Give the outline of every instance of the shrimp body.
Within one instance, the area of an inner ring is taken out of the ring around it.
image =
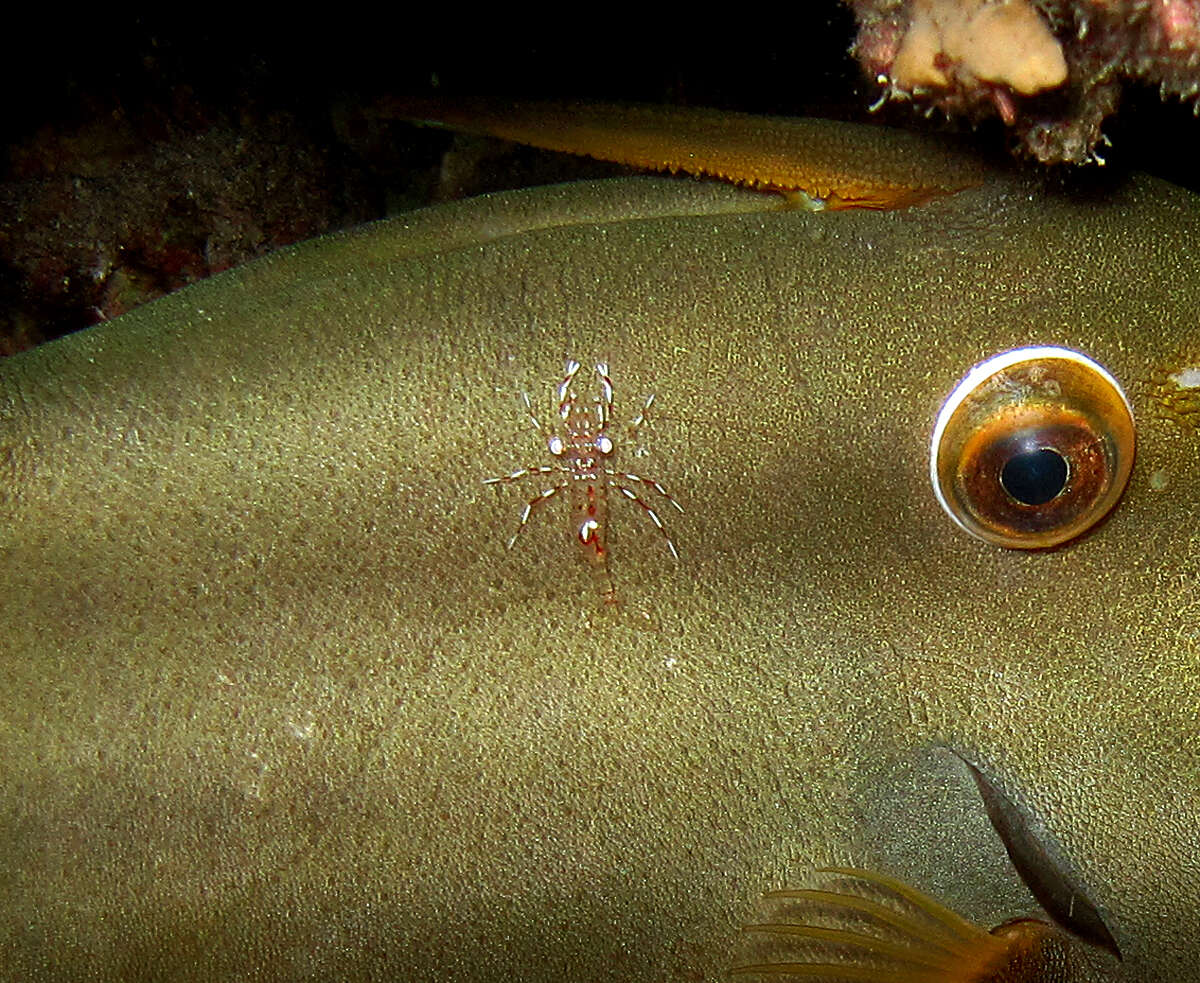
[[[567,475],[566,484],[570,505],[572,532],[601,583],[601,593],[607,603],[615,602],[615,595],[609,562],[608,535],[608,461],[614,450],[613,442],[606,432],[611,414],[613,390],[606,363],[599,363],[595,369],[599,385],[599,395],[590,403],[581,401],[573,385],[580,366],[579,361],[567,360],[564,378],[558,387],[559,407],[565,434],[550,436],[547,442],[549,452],[560,461],[560,467]]]
[[[511,549],[536,508],[559,493],[566,492],[570,504],[570,533],[584,554],[596,576],[602,598],[607,604],[616,602],[609,552],[609,486],[640,507],[664,536],[671,555],[678,560],[678,553],[659,516],[625,481],[648,486],[681,512],[682,508],[658,481],[608,467],[616,447],[608,431],[612,416],[613,386],[605,361],[595,365],[597,391],[592,399],[581,399],[576,382],[582,363],[568,358],[564,368],[564,377],[555,389],[562,432],[548,432],[534,415],[527,394],[523,394],[532,425],[546,436],[546,448],[556,463],[523,468],[504,476],[483,479],[485,484],[511,483],[535,475],[557,475],[558,482],[526,503],[517,530],[507,544]],[[630,428],[634,430],[641,425],[653,400],[651,395]]]

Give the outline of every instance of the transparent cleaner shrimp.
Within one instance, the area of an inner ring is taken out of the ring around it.
[[[575,383],[582,364],[574,359],[566,360],[563,379],[555,389],[563,432],[554,432],[543,426],[534,414],[527,392],[522,394],[532,425],[544,436],[554,464],[524,467],[507,475],[485,478],[485,485],[511,484],[533,476],[554,475],[558,481],[527,502],[515,532],[506,545],[511,549],[537,508],[563,491],[569,494],[572,535],[583,551],[595,573],[605,602],[615,604],[616,598],[609,557],[609,487],[638,506],[662,534],[671,555],[678,560],[678,552],[656,510],[641,497],[635,488],[650,488],[681,513],[683,509],[657,480],[608,467],[616,447],[608,431],[612,415],[614,387],[605,361],[594,366],[598,392],[591,401],[580,399]],[[652,394],[628,428],[634,431],[642,425],[654,398]]]

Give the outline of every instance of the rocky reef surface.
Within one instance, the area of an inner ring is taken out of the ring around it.
[[[1020,148],[1044,163],[1097,163],[1104,161],[1103,121],[1117,110],[1123,89],[1132,82],[1156,85],[1163,100],[1177,98],[1200,108],[1200,0],[847,0],[859,23],[853,54],[882,89],[879,102],[909,101],[919,110],[978,120],[998,115],[1011,129]]]

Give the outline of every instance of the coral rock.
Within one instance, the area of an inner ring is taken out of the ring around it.
[[[1129,81],[1157,84],[1163,98],[1179,98],[1195,104],[1200,91],[1200,0],[847,0],[858,20],[859,30],[853,51],[866,71],[885,87],[882,100],[910,100],[916,108],[975,120],[999,114],[1025,152],[1047,163],[1103,162],[1096,148],[1105,141],[1101,129],[1104,119],[1117,110],[1122,85]]]

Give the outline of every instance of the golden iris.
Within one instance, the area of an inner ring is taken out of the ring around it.
[[[932,437],[931,478],[938,501],[959,526],[976,537],[1007,548],[1048,548],[1076,537],[1097,522],[1117,503],[1128,480],[1134,454],[1135,430],[1131,409],[1122,389],[1110,373],[1086,355],[1064,348],[1043,346],[1017,349],[998,354],[974,367],[947,398],[939,413]]]

